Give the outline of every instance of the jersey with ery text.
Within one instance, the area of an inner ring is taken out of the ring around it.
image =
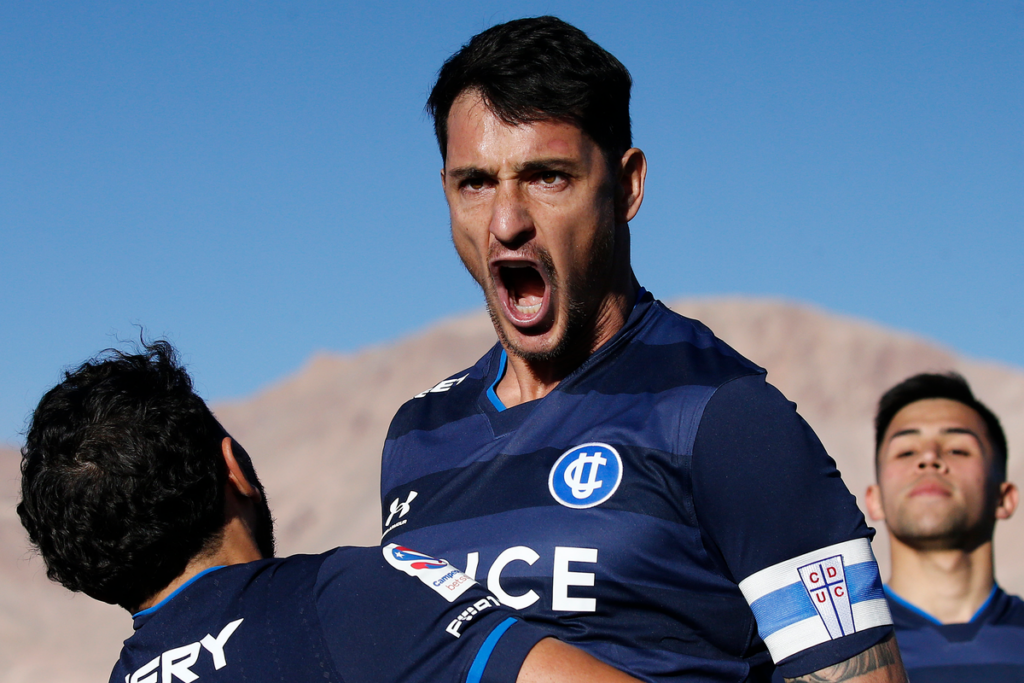
[[[310,681],[345,683],[405,683],[411,681],[448,681],[452,683],[514,682],[529,650],[546,634],[516,618],[480,586],[447,563],[394,544],[381,548],[341,548],[319,555],[299,555],[210,569],[196,576],[157,605],[134,615],[134,634],[125,642],[109,683],[154,683]]]
[[[886,593],[889,599],[902,658],[908,675],[914,683],[960,683],[964,681],[984,681],[988,683],[1007,683],[1024,681],[1024,603],[1019,597],[1010,595],[997,586],[987,600],[968,623],[945,624],[903,599],[887,588]]]
[[[406,402],[393,420],[384,449],[382,467],[383,541],[411,545],[452,562],[480,581],[505,604],[522,611],[524,617],[606,661],[648,681],[769,681],[775,667],[791,678],[843,661],[881,641],[892,628],[870,542],[871,534],[829,455],[789,401],[765,381],[765,372],[720,341],[703,324],[677,315],[643,292],[623,328],[544,398],[505,409],[495,392],[508,360],[498,344],[476,364]]]

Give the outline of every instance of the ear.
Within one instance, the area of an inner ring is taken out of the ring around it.
[[[248,481],[237,461],[234,452],[235,443],[231,437],[225,436],[222,440],[221,444],[223,457],[228,471],[228,481],[241,496],[248,498],[254,498],[259,499],[261,496],[260,491]]]
[[[873,521],[881,521],[885,519],[884,509],[882,503],[880,488],[876,483],[868,486],[865,495],[865,505],[868,511],[869,515]]]
[[[632,148],[625,152],[620,161],[619,170],[618,186],[616,190],[616,220],[620,223],[628,223],[637,214],[643,199],[647,166],[646,157],[640,149]]]
[[[1007,482],[1000,483],[1000,491],[999,502],[996,511],[996,519],[1009,519],[1015,511],[1019,501],[1019,492],[1017,488],[1013,483]]]
[[[446,174],[444,166],[443,165],[440,171],[440,175],[442,186],[443,193],[446,189],[445,185],[446,179]]]

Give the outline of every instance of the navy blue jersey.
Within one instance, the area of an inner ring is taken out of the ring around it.
[[[990,597],[968,623],[944,624],[885,588],[896,629],[897,638],[906,670],[913,683],[961,683],[965,681],[984,681],[988,683],[1014,683],[1024,681],[1024,602],[996,587]]]
[[[300,555],[211,569],[197,576],[159,604],[134,616],[135,633],[126,641],[109,683],[189,683],[201,681],[393,683],[415,681],[474,683],[481,681],[515,681],[527,653],[545,634],[515,618],[480,586],[446,563],[393,544],[385,548],[342,548],[320,555]]]
[[[406,402],[394,419],[384,449],[382,471],[383,538],[442,556],[481,580],[505,604],[603,660],[649,680],[757,681],[770,679],[775,661],[789,678],[842,661],[882,640],[892,628],[869,541],[871,534],[832,461],[791,403],[765,381],[765,372],[729,348],[700,323],[675,314],[644,293],[621,330],[544,398],[505,409],[493,390],[505,371],[506,355],[498,344],[476,364]]]

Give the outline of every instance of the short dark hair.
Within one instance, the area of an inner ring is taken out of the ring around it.
[[[134,610],[182,573],[191,558],[208,549],[221,537],[224,523],[224,492],[228,473],[221,454],[221,442],[226,434],[202,399],[194,393],[191,378],[179,364],[175,350],[166,341],[156,341],[134,356],[110,349],[66,374],[62,382],[45,394],[33,415],[22,454],[22,500],[16,509],[31,541],[43,556],[49,578],[99,600]]]
[[[632,146],[629,104],[632,80],[628,71],[616,58],[594,42],[581,30],[555,17],[544,16],[516,20],[495,26],[476,35],[443,65],[428,100],[427,108],[432,117],[442,158],[446,160],[448,115],[455,100],[466,90],[477,90],[491,111],[505,123],[516,125],[544,120],[563,120],[573,123],[594,140],[609,159],[616,159]]]
[[[965,405],[975,411],[985,424],[988,438],[994,452],[995,463],[1002,477],[1005,478],[1008,451],[1006,437],[999,421],[995,414],[975,397],[967,381],[960,375],[954,372],[942,374],[922,373],[908,378],[888,390],[880,399],[875,419],[876,461],[887,429],[898,412],[908,405],[917,401],[931,399],[946,399],[955,401]]]

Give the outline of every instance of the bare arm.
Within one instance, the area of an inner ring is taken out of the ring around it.
[[[637,680],[601,662],[590,655],[575,647],[552,638],[546,638],[535,645],[524,662],[517,679],[517,683],[640,683]]]
[[[793,683],[837,683],[849,681],[857,683],[906,683],[908,680],[903,667],[895,636],[891,635],[886,640],[844,662],[795,679],[784,679]]]

